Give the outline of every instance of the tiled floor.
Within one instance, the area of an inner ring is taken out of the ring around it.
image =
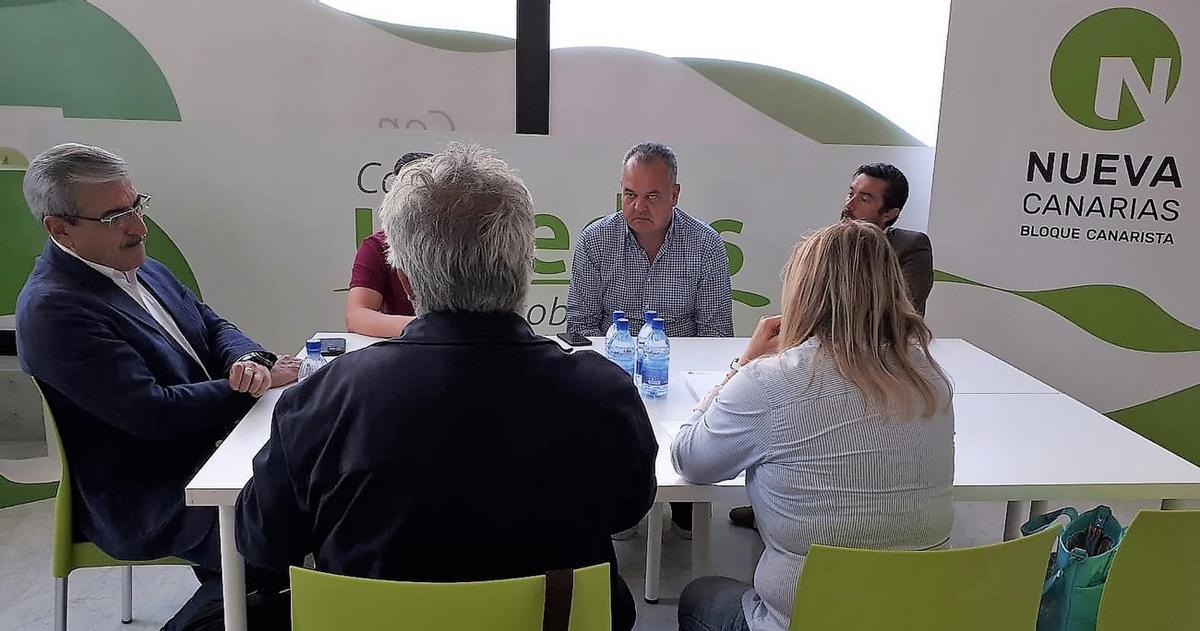
[[[39,440],[0,440],[0,459],[19,459],[40,457],[47,455],[47,447],[45,439]]]
[[[52,630],[53,616],[53,583],[49,574],[52,501],[45,501],[0,511],[0,631]],[[134,621],[130,626],[119,623],[119,570],[85,570],[74,573],[70,579],[68,629],[84,631],[119,630],[133,631],[158,629],[193,592],[197,584],[188,568],[166,567],[134,569]],[[665,529],[660,603],[651,606],[642,601],[646,526],[642,524],[638,538],[616,544],[621,570],[635,595],[638,606],[638,630],[675,630],[677,596],[690,577],[690,544]],[[749,581],[762,544],[755,532],[731,527],[724,519],[729,505],[714,506],[712,565],[714,572]],[[952,536],[953,547],[964,547],[999,541],[1005,505],[997,503],[956,504],[956,521]],[[1113,504],[1121,523],[1127,525],[1139,508],[1157,507],[1156,502]],[[1078,507],[1092,507],[1096,501],[1072,502]]]

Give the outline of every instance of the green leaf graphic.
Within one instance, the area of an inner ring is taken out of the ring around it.
[[[24,168],[16,169],[0,169],[0,315],[10,315],[15,313],[16,298],[27,277],[32,270],[35,258],[39,255],[47,237],[44,229],[37,222],[27,207],[22,190],[22,183],[25,172]]]
[[[180,113],[172,91],[162,71],[140,42],[121,25],[99,9],[81,0],[48,0],[40,2],[0,0],[0,41],[4,42],[5,55],[0,67],[0,105],[59,107],[67,118],[180,121]]]
[[[890,120],[851,96],[829,85],[802,75],[770,66],[716,59],[677,58],[682,62],[740,100],[780,123],[811,139],[824,144],[901,146],[926,146]]]
[[[1131,350],[1151,352],[1183,352],[1200,350],[1200,331],[1174,318],[1148,297],[1135,289],[1116,285],[1086,285],[1036,291],[1010,290],[989,285],[937,270],[934,281],[979,286],[1028,299],[1056,313],[1090,334],[1113,345]]]
[[[750,307],[755,308],[765,307],[770,304],[770,300],[764,296],[750,292],[735,289],[731,292],[733,301],[740,302]]]
[[[198,299],[203,300],[198,282],[188,262],[171,237],[155,222],[149,216],[145,216],[148,233],[147,232],[146,249],[147,256],[154,258],[168,268],[177,279],[194,293]]]
[[[1111,412],[1108,416],[1192,463],[1200,466],[1200,384],[1138,405]]]
[[[815,141],[826,144],[898,146],[926,146],[913,136],[876,111],[836,88],[802,75],[770,66],[716,59],[692,58],[676,58],[740,100],[787,127]],[[375,27],[412,42],[442,50],[461,52],[497,52],[515,49],[515,39],[476,32],[410,26],[353,16]]]

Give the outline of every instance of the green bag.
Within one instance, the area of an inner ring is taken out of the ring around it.
[[[1021,527],[1022,535],[1028,535],[1040,531],[1065,514],[1071,521],[1058,538],[1055,552],[1050,557],[1037,623],[1037,631],[1094,631],[1101,597],[1112,561],[1118,551],[1124,530],[1107,506],[1101,505],[1082,514],[1069,506],[1031,519]]]

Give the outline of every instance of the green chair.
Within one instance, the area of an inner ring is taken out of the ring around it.
[[[1061,527],[1055,526],[1028,537],[982,547],[954,550],[910,551],[863,550],[812,545],[806,558],[798,585],[790,625],[790,631],[874,631],[881,629],[900,631],[1013,631],[1034,630],[1048,558]]]
[[[545,585],[545,576],[462,583],[435,583],[403,582],[347,577],[292,566],[292,631],[398,631],[408,629],[426,631],[457,631],[483,629],[494,631],[537,631],[542,628]],[[609,564],[605,564],[574,570],[569,629],[573,631],[611,631]]]
[[[61,475],[55,500],[52,564],[52,574],[55,580],[55,631],[66,631],[69,574],[76,569],[89,568],[122,567],[122,623],[132,622],[132,565],[191,565],[186,561],[175,558],[167,558],[144,561],[127,561],[115,559],[106,554],[91,542],[75,542],[73,536],[72,507],[72,487],[68,463],[56,422],[39,383],[33,380],[42,398],[48,443],[58,451]]]
[[[1200,544],[1200,510],[1177,511],[1142,510],[1136,517],[1128,529],[1112,564],[1100,602],[1096,630],[1159,629],[1169,630],[1200,629]]]

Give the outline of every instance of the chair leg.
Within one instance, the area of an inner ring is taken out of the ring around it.
[[[132,593],[133,589],[132,580],[132,572],[133,568],[130,564],[121,568],[122,615],[120,620],[124,624],[129,624],[132,620]]]
[[[665,503],[655,502],[650,509],[647,518],[648,525],[647,534],[646,571],[644,593],[644,599],[647,603],[654,604],[659,603],[659,596],[661,568],[661,559],[663,532],[663,516]]]
[[[55,602],[54,619],[55,631],[66,631],[67,605],[68,579],[64,577],[55,579]]]

